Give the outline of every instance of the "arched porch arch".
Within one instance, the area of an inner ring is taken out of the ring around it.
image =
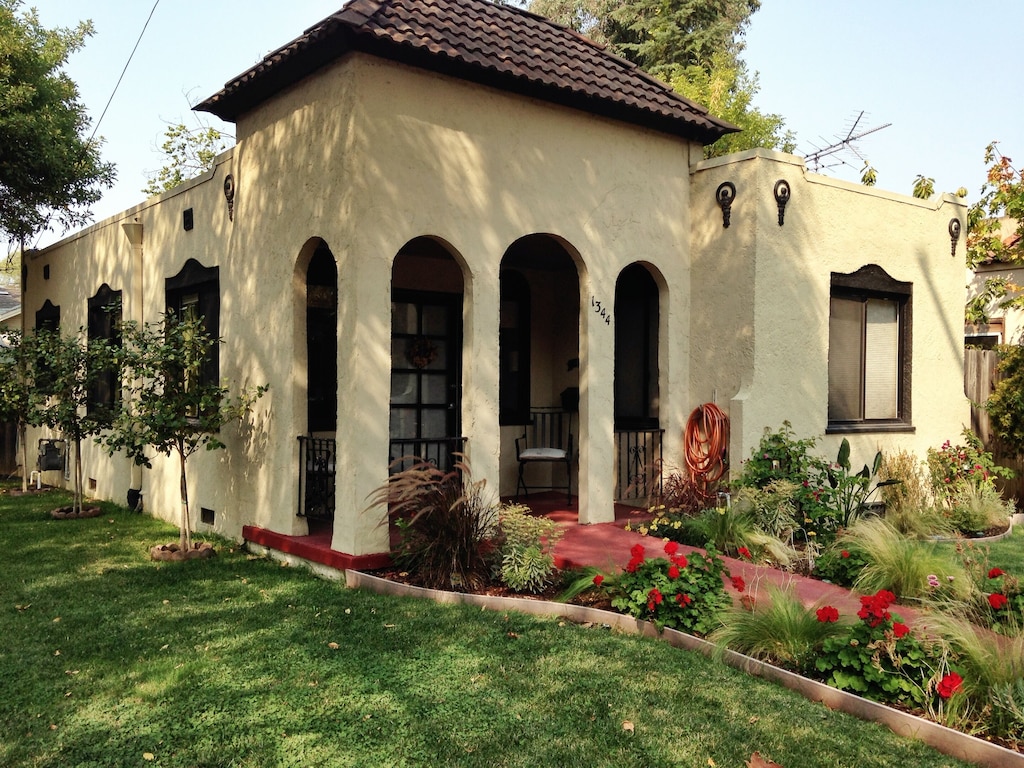
[[[465,451],[465,439],[462,434],[463,306],[466,279],[464,260],[450,244],[438,237],[420,236],[409,241],[398,251],[392,263],[391,360],[391,383],[389,417],[389,456],[392,463],[407,457],[417,457],[446,468],[452,463],[452,453]],[[401,461],[392,468],[406,465]]]

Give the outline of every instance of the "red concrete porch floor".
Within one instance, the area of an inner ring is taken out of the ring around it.
[[[575,502],[571,507],[561,494],[542,493],[522,499],[535,514],[542,514],[558,522],[565,530],[555,549],[555,561],[558,568],[594,567],[609,573],[616,573],[629,562],[631,548],[636,544],[643,545],[648,558],[664,557],[663,540],[623,529],[626,523],[637,523],[649,519],[646,510],[615,504],[615,523],[579,525]],[[747,592],[757,597],[771,584],[793,591],[805,605],[831,605],[847,616],[855,616],[861,606],[858,596],[843,588],[824,582],[734,558],[722,557],[730,574],[743,578]],[[244,540],[339,570],[371,570],[389,565],[388,555],[353,556],[331,550],[331,535],[328,530],[305,536],[288,536],[251,526],[243,527]],[[921,618],[913,608],[900,605],[895,610],[907,624],[920,623]],[[726,579],[726,590],[738,597],[731,581]],[[697,549],[683,546],[680,550],[686,553]]]

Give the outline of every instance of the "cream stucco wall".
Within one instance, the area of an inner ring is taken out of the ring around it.
[[[965,220],[965,207],[952,196],[925,201],[810,174],[798,158],[759,149],[694,165],[691,202],[693,216],[692,405],[713,400],[729,412],[732,422],[731,457],[734,472],[757,444],[765,428],[777,429],[787,419],[799,437],[818,437],[821,454],[833,458],[843,435],[827,434],[829,296],[831,272],[852,273],[867,264],[878,264],[895,280],[913,282],[912,432],[849,434],[854,462],[868,461],[878,449],[904,448],[923,457],[928,447],[956,437],[969,421],[969,407],[963,392],[962,315],[964,302],[962,260],[950,257],[949,219]],[[729,228],[725,228],[714,194],[722,181],[732,181],[737,189]],[[788,180],[792,191],[781,228],[773,189],[778,179]]]
[[[356,54],[321,71],[239,119],[237,145],[210,174],[52,246],[31,259],[26,309],[33,314],[47,297],[61,308],[64,329],[85,324],[87,300],[104,281],[125,292],[126,316],[135,316],[133,261],[140,261],[121,224],[142,224],[141,289],[145,320],[155,320],[163,309],[165,278],[177,273],[189,257],[220,269],[221,377],[237,385],[267,383],[271,386],[246,429],[228,429],[226,451],[196,454],[190,462],[192,505],[216,510],[216,530],[236,538],[246,523],[288,533],[305,533],[305,520],[296,517],[297,435],[306,432],[303,276],[315,242],[321,237],[336,258],[339,278],[338,415],[339,475],[333,548],[356,555],[387,550],[387,534],[379,512],[366,513],[367,496],[387,478],[392,261],[405,243],[425,235],[446,244],[464,279],[462,425],[475,475],[510,494],[508,467],[515,461],[498,425],[498,273],[503,253],[520,237],[541,233],[559,243],[576,264],[580,310],[577,321],[579,367],[579,505],[583,522],[611,520],[614,470],[612,409],[614,345],[612,328],[590,311],[592,297],[610,308],[620,270],[638,260],[654,268],[662,288],[661,417],[668,434],[681,435],[689,377],[686,342],[689,319],[688,142]],[[176,467],[160,459],[142,477],[147,509],[172,521],[177,512]],[[96,495],[122,500],[132,476],[124,459],[107,460],[89,446],[85,474],[98,480]],[[222,187],[228,172],[235,178],[234,220],[230,221]],[[564,388],[564,371],[546,381],[553,394]],[[182,211],[193,209],[195,229],[183,230]],[[555,332],[551,357],[566,357]]]

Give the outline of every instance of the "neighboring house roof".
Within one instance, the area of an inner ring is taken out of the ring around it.
[[[484,0],[350,0],[341,10],[306,30],[303,35],[265,57],[261,62],[226,84],[223,90],[194,107],[232,122],[270,97],[350,52],[356,51],[646,127],[708,144],[739,128],[717,118],[630,63],[570,29],[516,7],[493,4]]]

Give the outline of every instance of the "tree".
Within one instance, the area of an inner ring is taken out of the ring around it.
[[[205,331],[202,318],[179,318],[171,314],[164,321],[142,325],[128,321],[121,324],[121,347],[117,357],[123,378],[122,402],[109,431],[97,439],[111,454],[123,449],[137,464],[152,467],[147,448],[167,456],[178,456],[181,506],[179,546],[183,552],[191,549],[191,526],[186,468],[188,458],[200,449],[213,450],[226,448],[217,433],[229,422],[243,418],[268,388],[263,386],[243,390],[239,395],[230,398],[228,388],[219,382],[204,381],[202,374],[203,365],[220,339],[214,338]]]
[[[84,136],[90,123],[74,82],[61,70],[70,54],[80,49],[93,31],[91,22],[82,22],[74,29],[46,30],[34,9],[18,14],[22,0],[0,0],[0,230],[13,240],[21,242],[46,227],[53,217],[66,229],[86,223],[90,217],[89,206],[100,198],[102,190],[114,184],[114,166],[100,161],[100,142]]]
[[[165,141],[160,149],[169,162],[156,172],[150,175],[148,185],[142,190],[145,195],[155,195],[173,189],[184,182],[213,168],[217,155],[225,149],[227,136],[220,131],[207,125],[202,125],[191,129],[181,123],[169,125],[165,131]]]
[[[973,269],[984,262],[1001,262],[1011,266],[1024,264],[1024,175],[1012,165],[1012,160],[999,152],[997,142],[992,142],[985,148],[984,161],[989,167],[986,181],[981,190],[981,197],[969,208],[967,223],[967,267]],[[1024,297],[1019,286],[1004,277],[988,277],[980,293],[966,304],[966,322],[978,324],[986,323],[992,311],[1013,308],[1024,308]],[[1007,229],[1013,229],[1007,238]]]
[[[35,387],[42,400],[37,407],[37,422],[58,430],[63,439],[73,442],[75,449],[74,484],[72,514],[81,513],[83,505],[83,481],[81,447],[83,439],[94,435],[106,426],[111,414],[88,407],[93,385],[101,371],[108,366],[113,351],[107,340],[87,340],[84,327],[76,335],[66,336],[56,331],[38,331],[35,336],[34,363],[37,369]]]
[[[742,129],[741,133],[727,135],[705,149],[705,156],[712,157],[755,147],[793,151],[795,144],[792,133],[785,130],[783,118],[776,114],[763,114],[751,105],[758,91],[757,73],[750,74],[740,57],[743,47],[742,37],[751,16],[760,6],[760,0],[531,0],[530,10],[576,30],[667,83],[684,96],[703,105],[713,114],[728,120]]]
[[[28,491],[28,468],[27,427],[40,424],[41,389],[35,383],[35,367],[39,359],[33,336],[23,336],[20,331],[9,329],[0,333],[0,421],[12,421],[16,423],[22,451],[22,492]]]

